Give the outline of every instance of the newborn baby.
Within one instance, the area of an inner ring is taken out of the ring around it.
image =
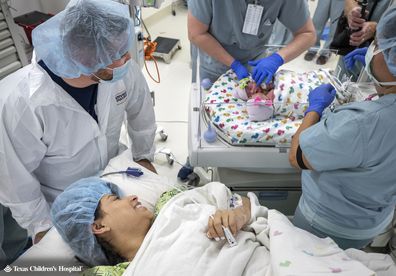
[[[251,76],[241,80],[237,83],[233,92],[233,97],[238,98],[242,100],[247,101],[247,112],[251,121],[264,121],[269,119],[273,117],[274,113],[274,107],[273,103],[274,99],[274,86],[272,82],[267,85],[263,83],[258,87]]]

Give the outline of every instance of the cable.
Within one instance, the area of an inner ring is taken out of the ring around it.
[[[143,171],[139,168],[135,168],[129,167],[124,171],[119,171],[111,172],[101,175],[100,178],[110,175],[117,174],[127,174],[128,176],[141,177],[139,176],[143,175]]]
[[[143,25],[143,26],[146,31],[148,35],[147,39],[150,41],[151,41],[151,35],[148,29],[145,24],[143,19],[141,19],[141,21]]]
[[[153,55],[153,53],[156,51],[157,45],[159,43],[151,41],[151,35],[143,19],[141,19],[144,28],[147,33],[147,38],[144,38],[144,65],[147,72],[149,76],[154,82],[159,83],[160,83],[160,73],[159,71],[157,62]],[[153,60],[154,62],[157,74],[157,80],[153,77],[148,69],[146,60]]]
[[[142,22],[140,18],[140,8],[139,10],[137,6],[134,6],[135,12],[135,17],[138,22],[139,23],[135,23],[135,26],[140,26]]]
[[[145,53],[144,65],[147,72],[149,76],[154,82],[159,83],[160,83],[160,75],[157,62],[155,58],[151,55],[150,55],[148,59]],[[158,79],[157,80],[155,79],[154,78],[151,74],[149,70],[148,71],[147,63],[146,61],[150,59],[153,60],[155,65],[156,70]],[[145,43],[146,45],[146,42]]]

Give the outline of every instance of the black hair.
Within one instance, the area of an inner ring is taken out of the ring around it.
[[[116,265],[120,263],[127,262],[128,260],[117,253],[113,246],[107,241],[103,238],[99,237],[95,235],[95,237],[106,257],[110,265]],[[95,211],[95,220],[100,219],[104,217],[104,213],[101,208],[100,206],[101,204],[99,203],[97,208]]]

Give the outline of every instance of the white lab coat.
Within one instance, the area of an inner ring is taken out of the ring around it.
[[[76,180],[96,174],[106,166],[109,160],[118,154],[121,127],[126,113],[128,121],[128,132],[132,140],[132,153],[135,160],[146,159],[153,160],[155,150],[153,145],[156,127],[152,102],[146,81],[136,63],[132,62],[124,79],[115,83],[99,84],[95,109],[98,119],[98,123],[66,92],[52,80],[42,67],[34,62],[0,81],[0,202],[11,209],[13,216],[21,226],[27,229],[31,235],[47,229],[52,225],[50,220],[49,205],[59,193]]]

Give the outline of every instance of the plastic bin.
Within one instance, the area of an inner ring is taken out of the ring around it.
[[[14,18],[14,22],[20,26],[23,27],[30,44],[32,44],[32,30],[40,24],[44,22],[53,16],[53,15],[49,14],[46,14],[38,11],[35,11],[28,13]]]

